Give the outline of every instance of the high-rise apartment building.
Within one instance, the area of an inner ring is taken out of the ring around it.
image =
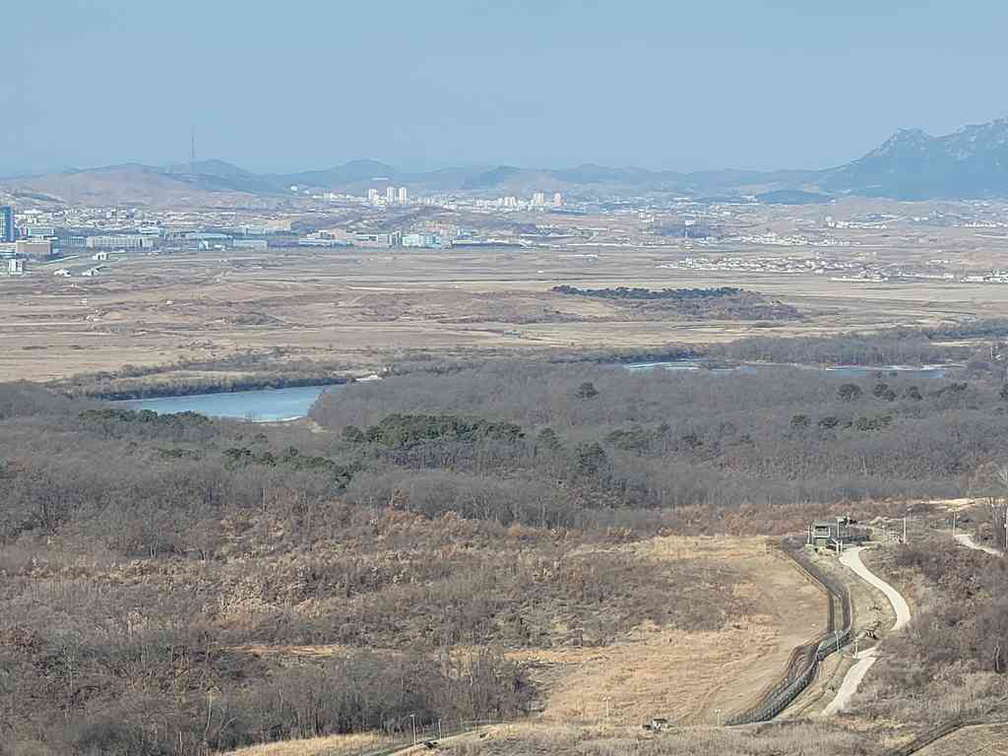
[[[563,204],[563,197],[561,192],[556,192],[553,196],[553,205],[560,208]]]
[[[542,207],[545,203],[545,196],[544,192],[538,191],[533,193],[532,200],[532,205],[535,207]]]
[[[0,242],[15,242],[14,221],[14,214],[13,207],[9,206],[0,206]]]
[[[397,193],[397,198],[398,204],[403,205],[407,204],[407,187],[399,187]]]
[[[393,204],[395,201],[395,187],[389,186],[386,190],[386,204]]]

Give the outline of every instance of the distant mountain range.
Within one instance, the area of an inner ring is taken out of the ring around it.
[[[288,174],[255,174],[224,161],[209,160],[158,167],[131,164],[5,180],[0,188],[13,195],[97,204],[125,202],[156,204],[209,201],[207,195],[225,193],[271,197],[289,196],[293,185],[299,190],[365,193],[368,188],[383,188],[386,184],[405,185],[415,192],[459,191],[488,194],[526,194],[532,191],[561,192],[599,198],[658,193],[690,196],[728,198],[755,195],[760,201],[777,204],[822,202],[844,195],[883,197],[903,200],[1008,197],[1008,118],[967,127],[945,136],[934,137],[918,129],[901,130],[863,157],[841,166],[819,171],[750,171],[726,170],[685,173],[634,168],[614,168],[591,164],[563,169],[534,169],[505,166],[451,168],[419,173],[404,172],[376,160],[356,160],[332,168]]]
[[[905,199],[1008,197],[1008,119],[1000,119],[984,124],[967,126],[949,135],[934,137],[919,129],[901,130],[865,156],[846,165],[825,172],[819,183],[827,191]]]

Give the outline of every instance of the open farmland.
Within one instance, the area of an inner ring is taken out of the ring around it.
[[[1008,315],[1008,285],[941,282],[884,283],[835,281],[826,276],[694,271],[658,267],[683,255],[681,248],[598,248],[582,254],[549,248],[503,249],[284,251],[234,254],[202,253],[115,256],[98,277],[63,279],[49,274],[67,260],[37,268],[29,278],[0,280],[0,314],[6,326],[0,364],[0,379],[49,379],[132,366],[164,366],[164,379],[190,362],[281,351],[285,359],[344,365],[347,374],[376,369],[407,349],[442,353],[537,352],[558,348],[593,349],[646,348],[725,341],[753,335],[811,335],[897,325],[926,326]],[[559,295],[549,290],[559,284],[594,288],[624,286],[663,288],[738,286],[798,308],[799,320],[699,319],[650,303],[643,308],[615,300]]]

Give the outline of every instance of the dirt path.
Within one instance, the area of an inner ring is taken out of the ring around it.
[[[876,654],[877,649],[873,647],[860,652],[855,656],[856,662],[848,671],[836,693],[835,697],[822,711],[821,716],[832,716],[845,708],[848,704],[868,671],[877,659]]]
[[[855,547],[847,550],[840,556],[840,562],[851,569],[865,582],[883,592],[892,606],[897,618],[891,630],[895,632],[901,629],[909,622],[911,614],[909,606],[904,598],[895,588],[872,573],[863,563],[860,557],[860,551],[865,547]],[[822,716],[831,716],[844,709],[849,703],[868,671],[877,659],[877,649],[873,647],[860,652],[856,656],[856,662],[848,671],[838,689],[834,698],[823,710]]]
[[[1004,553],[994,548],[976,543],[973,539],[971,535],[964,533],[958,533],[953,536],[960,544],[968,548],[985,552],[994,556],[1002,557]]]

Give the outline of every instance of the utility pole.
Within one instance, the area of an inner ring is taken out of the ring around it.
[[[903,544],[906,545],[907,541],[907,518],[908,517],[904,516],[903,521]]]
[[[839,634],[839,630],[834,629],[835,641],[835,646],[837,651],[839,652],[840,648]]]
[[[955,536],[957,524],[957,510],[954,510],[953,513],[952,534]]]
[[[717,726],[720,728],[722,725],[722,708],[718,708],[714,711],[716,711],[717,719]]]
[[[417,742],[416,725],[415,718],[416,714],[411,714],[412,732],[412,737],[413,745],[416,746]]]
[[[439,717],[438,722],[438,740],[442,740],[442,721]]]

